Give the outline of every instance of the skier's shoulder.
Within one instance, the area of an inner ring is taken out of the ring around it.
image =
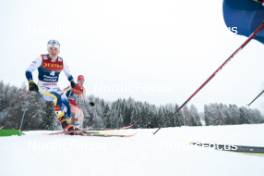
[[[42,59],[40,60],[49,60],[50,59],[49,54],[42,54],[38,57]],[[63,58],[60,56],[59,55],[57,61],[59,62],[63,62]]]
[[[41,65],[42,61],[42,56],[40,55],[38,56],[33,60],[32,65],[39,66]]]
[[[63,58],[60,56],[58,56],[58,60],[59,62],[63,62]]]

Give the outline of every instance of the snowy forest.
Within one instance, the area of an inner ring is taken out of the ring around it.
[[[132,124],[134,124],[133,128],[149,128],[164,127],[187,126],[216,125],[250,124],[264,123],[264,118],[258,109],[250,109],[246,107],[239,107],[235,105],[227,105],[215,103],[204,105],[204,112],[198,112],[197,108],[193,105],[184,107],[181,112],[177,112],[178,105],[168,104],[169,105],[158,106],[144,102],[136,101],[132,98],[124,99],[119,99],[112,102],[108,102],[102,99],[91,96],[87,96],[80,104],[85,116],[84,121],[84,128],[91,128],[95,129],[108,128],[118,128]],[[55,117],[53,110],[52,104],[44,101],[39,94],[33,92],[29,92],[25,86],[19,88],[14,86],[6,85],[2,82],[0,82],[0,127],[9,128],[20,128],[22,116],[24,115],[23,130],[48,129],[59,129],[60,126]],[[89,102],[94,102],[96,106],[91,106]]]

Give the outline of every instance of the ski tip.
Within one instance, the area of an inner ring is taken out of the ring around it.
[[[99,130],[100,131],[90,131],[81,130],[77,131],[61,131],[57,132],[49,133],[49,135],[62,135],[79,136],[83,136],[100,137],[132,137],[136,135],[136,133],[129,134],[125,134],[111,133]]]

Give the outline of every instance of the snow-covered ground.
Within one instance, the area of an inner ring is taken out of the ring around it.
[[[197,127],[191,127],[169,128],[163,129],[155,136],[152,135],[153,129],[124,130],[126,133],[137,132],[136,136],[127,138],[110,137],[112,138],[56,135],[48,135],[51,131],[38,131],[26,132],[26,135],[20,137],[16,136],[0,138],[0,176],[70,176],[74,175],[89,176],[144,176],[148,175],[155,176],[195,175],[212,176],[237,175],[242,176],[264,176],[264,157],[230,152],[224,152],[211,149],[192,146],[188,144],[191,141],[207,142],[231,144],[252,145],[264,146],[264,125],[239,125],[237,126]]]

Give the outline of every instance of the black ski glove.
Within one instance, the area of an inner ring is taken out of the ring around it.
[[[91,106],[95,106],[95,103],[93,102],[89,102],[90,107]]]
[[[38,92],[39,90],[38,86],[35,82],[31,80],[30,82],[29,80],[29,90],[32,91]]]
[[[76,83],[72,80],[70,83],[72,88],[76,87]]]

